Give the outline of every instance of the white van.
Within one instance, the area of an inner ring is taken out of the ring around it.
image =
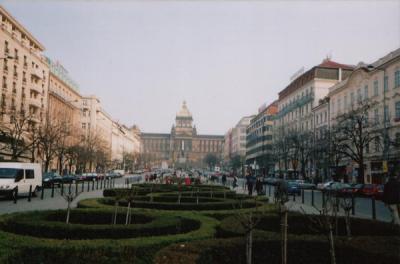
[[[41,165],[37,163],[4,162],[0,162],[0,195],[4,195],[13,196],[18,186],[18,194],[25,195],[29,193],[30,186],[32,186],[32,192],[34,195],[41,189],[42,183],[42,176]]]

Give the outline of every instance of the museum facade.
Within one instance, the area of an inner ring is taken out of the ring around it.
[[[224,141],[224,135],[201,135],[197,134],[196,126],[193,125],[193,118],[187,107],[186,102],[183,102],[182,107],[176,116],[175,123],[172,128],[170,133],[141,133],[143,160],[147,166],[159,166],[163,163],[167,163],[171,167],[193,167],[206,166],[203,159],[209,154],[213,154],[219,159],[221,158]]]

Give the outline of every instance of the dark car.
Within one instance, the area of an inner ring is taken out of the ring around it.
[[[63,176],[62,177],[62,182],[65,183],[74,183],[80,180],[79,179],[77,176],[73,175],[65,175]]]
[[[62,178],[58,173],[52,172],[47,172],[49,173],[45,173],[43,177],[43,186],[46,187],[51,187],[53,185],[60,185],[61,181],[62,183]]]
[[[340,191],[341,194],[346,195],[354,195],[358,194],[363,186],[363,184],[352,184],[348,187],[346,187],[341,190]]]
[[[360,194],[366,196],[374,196],[378,191],[378,185],[374,184],[364,184],[362,188],[360,190]]]
[[[301,194],[301,190],[297,182],[293,181],[288,181],[287,184],[288,195],[299,195]]]

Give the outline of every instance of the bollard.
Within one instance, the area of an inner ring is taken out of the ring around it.
[[[271,196],[271,185],[267,185],[269,186],[269,196]]]
[[[352,194],[351,197],[352,206],[351,211],[352,215],[355,215],[355,201],[354,194]]]
[[[15,189],[14,194],[14,204],[18,203],[17,202],[18,194],[18,185]]]
[[[103,185],[104,179],[101,179],[100,184],[100,189],[103,189]]]
[[[293,193],[293,202],[297,201],[296,200],[296,195],[297,194]]]
[[[96,190],[100,189],[98,188],[99,186],[99,180],[97,180],[96,183]]]
[[[326,207],[325,206],[325,193],[326,192],[322,191],[322,208]]]
[[[371,197],[372,207],[372,219],[375,220],[376,220],[376,204],[375,197],[373,196]]]
[[[70,194],[71,194],[72,188],[72,184],[70,181],[68,189],[69,193]]]
[[[129,184],[128,179],[127,177],[125,180],[126,187],[128,188]]]
[[[78,194],[78,184],[79,183],[75,182],[75,196],[79,195]]]
[[[92,182],[92,191],[94,191],[94,179]]]
[[[87,192],[91,191],[90,190],[90,183],[91,182],[87,181]]]
[[[314,206],[314,191],[312,188],[311,193],[311,205]]]
[[[84,181],[82,181],[82,186],[81,191],[83,194],[84,190]]]
[[[28,198],[28,202],[31,202],[32,190],[32,185],[30,185],[29,190]]]
[[[43,184],[42,183],[41,192],[41,200],[45,199],[44,198],[44,189],[45,189]]]
[[[302,204],[304,204],[304,189],[301,189],[301,194]]]
[[[52,183],[51,197],[52,199],[54,196],[54,183]]]
[[[61,183],[61,196],[65,195],[64,194],[64,185],[62,181]]]
[[[115,179],[112,180],[113,184],[114,189],[115,187]]]

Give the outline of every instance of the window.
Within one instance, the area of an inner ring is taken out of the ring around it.
[[[400,87],[400,70],[396,70],[394,77],[395,78],[394,81],[394,87],[396,88]]]
[[[344,97],[344,109],[347,109],[348,105],[348,98],[347,93]]]
[[[360,87],[357,91],[357,98],[358,102],[361,102],[362,100],[361,88]]]
[[[86,123],[82,123],[82,129],[86,129]]]
[[[388,76],[384,76],[384,90],[385,92],[388,91]]]
[[[389,110],[388,106],[384,106],[384,118],[385,122],[389,121]]]
[[[381,138],[377,137],[375,139],[375,151],[378,152],[380,151],[380,139]]]
[[[379,95],[378,82],[376,79],[374,82],[374,96],[378,96]]]
[[[377,109],[375,109],[374,112],[375,123],[379,123],[379,110]]]
[[[364,88],[364,99],[367,100],[368,98],[368,85],[365,85]]]
[[[400,101],[399,101],[395,103],[395,115],[396,119],[400,119]]]
[[[28,179],[34,179],[34,170],[25,170],[25,178]]]
[[[338,107],[337,105],[338,109],[338,112],[342,111],[341,110],[341,98],[338,98],[338,103],[337,101]]]
[[[354,93],[355,92],[351,92],[350,96],[351,98],[350,97],[351,103],[352,106],[354,103],[355,98]]]

